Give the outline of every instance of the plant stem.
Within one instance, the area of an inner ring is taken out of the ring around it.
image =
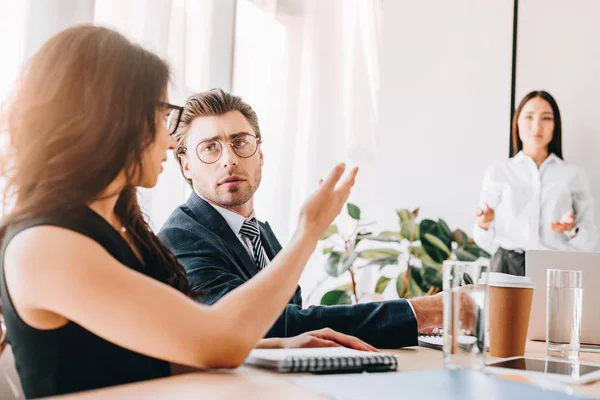
[[[357,304],[358,302],[358,298],[356,288],[355,275],[352,267],[347,271],[349,271],[351,279],[351,286],[354,298],[354,304]]]
[[[400,298],[407,298],[404,296],[406,296],[410,282],[411,267],[412,249],[412,234],[411,237],[409,241],[408,250],[407,268],[404,275],[403,280],[403,286],[402,291],[400,294]]]
[[[408,288],[410,281],[410,277],[411,269],[410,265],[408,265],[405,273],[403,279],[403,285],[402,292],[400,295],[401,298],[406,298],[406,293],[407,295]]]

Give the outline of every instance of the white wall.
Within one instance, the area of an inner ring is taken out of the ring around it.
[[[453,229],[461,228],[470,234],[484,170],[489,164],[507,158],[509,133],[512,31],[512,1],[478,0],[432,1],[384,0],[382,42],[380,65],[381,86],[379,99],[378,154],[379,189],[373,195],[381,205],[377,219],[392,227],[397,227],[396,208],[421,208],[422,216],[445,219]]]
[[[596,220],[600,222],[600,157],[596,156],[600,148],[600,121],[597,114],[600,109],[600,56],[598,15],[600,15],[600,2],[589,0],[528,0],[519,2],[516,95],[516,106],[525,94],[533,90],[543,89],[549,91],[555,98],[560,108],[563,126],[563,153],[565,160],[583,166],[590,177],[594,197],[596,201]]]

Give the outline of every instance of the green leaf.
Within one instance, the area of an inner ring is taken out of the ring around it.
[[[376,241],[389,242],[399,242],[403,240],[404,238],[400,232],[384,231],[377,235],[368,237],[367,239]]]
[[[450,253],[448,249],[451,245],[451,243],[444,244],[447,251],[445,251],[428,240],[426,239],[425,235],[429,234],[441,240],[439,236],[437,223],[429,219],[425,219],[420,222],[420,236],[421,243],[428,255],[437,263],[441,263],[448,258]]]
[[[454,253],[459,261],[471,262],[474,261],[478,259],[478,257],[465,250],[461,248],[459,248],[454,251]]]
[[[358,268],[360,269],[371,266],[375,265],[379,265],[381,269],[389,265],[395,265],[399,263],[398,257],[391,257],[387,258],[384,258],[378,259],[371,261],[370,262],[359,267]]]
[[[403,283],[404,279],[404,272],[400,274],[399,274],[396,279],[396,288],[398,296],[401,297],[401,295],[404,285]]]
[[[464,285],[471,285],[474,283],[473,280],[469,274],[465,272],[462,276],[462,280]]]
[[[448,248],[441,239],[429,233],[425,233],[424,237],[428,242],[432,244],[445,253],[448,258],[451,254],[450,250]]]
[[[326,255],[332,253],[334,247],[332,246],[328,247],[324,247],[322,251],[324,255]]]
[[[408,299],[415,297],[419,297],[424,295],[423,291],[411,276],[408,286],[407,292],[405,298]],[[402,292],[405,273],[399,274],[396,280],[396,289],[399,296],[400,296]],[[412,276],[412,270],[411,273]]]
[[[334,290],[337,290],[346,291],[350,292],[352,289],[352,285],[349,281],[348,283],[341,285]]]
[[[381,294],[382,294],[391,280],[392,279],[384,276],[383,276],[381,277],[380,277],[376,285],[375,292]]]
[[[467,234],[463,231],[459,229],[458,229],[453,232],[454,240],[458,245],[460,247],[467,243],[468,239],[469,239]]]
[[[423,266],[422,273],[423,278],[429,285],[434,287],[441,288],[443,284],[443,280],[442,275],[439,270],[433,267],[429,266]]]
[[[350,293],[348,291],[338,290],[333,290],[324,294],[320,302],[321,305],[333,305],[348,304],[352,304]]]
[[[320,240],[324,240],[330,237],[335,234],[339,233],[338,228],[334,223],[327,228],[321,237]]]
[[[361,240],[366,239],[371,239],[373,236],[372,232],[360,232],[356,235],[355,242],[355,248]]]
[[[415,219],[415,215],[413,213],[406,209],[400,209],[402,210],[397,210],[397,214],[399,218],[401,224],[412,221]],[[418,210],[417,208],[417,212],[418,214]]]
[[[415,281],[414,279],[410,279],[409,284],[409,286],[406,294],[406,298],[408,299],[416,297],[420,297],[424,295],[424,293],[422,290]]]
[[[465,247],[464,250],[477,257],[477,258],[481,257],[485,258],[489,258],[491,257],[489,253],[479,247],[475,244],[471,244],[471,245]]]
[[[350,268],[358,256],[358,255],[355,251],[350,254],[346,252],[342,253],[338,251],[333,251],[330,255],[325,265],[325,269],[327,273],[331,276],[336,277],[340,276]]]
[[[430,257],[422,246],[414,246],[416,247],[412,247],[411,253],[412,253],[414,257],[415,257],[421,261],[423,265],[428,265],[436,268],[440,271],[443,265],[440,263],[438,263]]]
[[[451,242],[454,241],[454,236],[452,232],[445,221],[441,219],[438,219],[438,230],[440,239],[445,243],[447,247],[451,247]]]
[[[359,220],[361,216],[361,212],[359,207],[351,203],[347,203],[347,210],[350,217],[356,220]]]
[[[420,234],[421,243],[431,258],[437,263],[441,263],[449,258],[450,250],[448,249],[452,248],[452,240],[447,238],[444,234],[440,233],[443,228],[440,228],[438,223],[429,219],[425,219],[421,221]],[[425,238],[425,234],[427,233],[439,239],[444,243],[445,249],[440,246],[438,246]]]
[[[423,287],[423,278],[421,274],[421,268],[416,267],[412,266],[408,266],[409,269],[410,267],[411,273],[411,280],[414,280],[416,284],[420,287]]]
[[[388,258],[397,257],[401,254],[399,250],[384,248],[374,249],[364,250],[359,253],[359,257],[372,261],[384,258]]]
[[[420,227],[418,223],[412,221],[408,221],[406,222],[401,224],[401,235],[405,238],[412,242],[419,239],[420,233]]]

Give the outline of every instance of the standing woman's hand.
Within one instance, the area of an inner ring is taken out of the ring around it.
[[[485,230],[488,230],[491,224],[495,218],[495,211],[486,204],[485,209],[483,210],[477,207],[476,213],[477,219],[477,223],[479,227]]]
[[[556,221],[551,223],[551,229],[556,232],[569,232],[575,228],[576,224],[575,217],[573,212],[568,212],[563,215],[560,221]]]

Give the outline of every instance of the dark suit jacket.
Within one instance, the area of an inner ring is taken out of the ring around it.
[[[202,300],[208,304],[212,304],[229,292],[246,282],[258,273],[255,263],[225,220],[214,208],[193,192],[187,202],[176,209],[169,218],[159,233],[159,237],[185,268],[190,287],[204,292]],[[340,332],[356,336],[377,347],[384,348],[394,348],[417,345],[417,322],[409,304],[406,300],[398,300],[352,305],[328,306],[313,306],[302,310],[301,290],[299,286],[294,295],[268,333],[265,337],[290,337],[308,331],[329,327]],[[269,259],[273,260],[282,247],[267,223],[260,223],[261,240]]]

